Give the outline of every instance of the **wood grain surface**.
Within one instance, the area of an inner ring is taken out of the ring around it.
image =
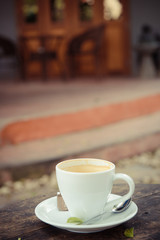
[[[134,239],[152,240],[151,239],[157,240],[160,239],[160,185],[158,184],[153,185],[145,184],[137,184],[133,200],[138,206],[139,210],[136,216],[127,222],[120,225],[111,229],[96,233],[82,234],[78,233],[74,233],[59,229],[41,222],[35,215],[34,210],[38,203],[48,198],[56,195],[56,192],[51,192],[46,195],[37,196],[31,199],[27,199],[22,201],[16,202],[10,205],[0,209],[0,239],[5,240],[12,239],[18,240],[19,237],[22,240],[61,240],[65,239],[70,240],[82,240],[80,239],[86,240],[90,239],[95,240],[107,239],[111,240],[116,239],[118,240],[123,239],[127,239],[124,235],[125,229],[129,228],[134,227]],[[113,190],[113,193],[120,194],[124,194],[127,190],[126,186],[120,185],[116,185]]]

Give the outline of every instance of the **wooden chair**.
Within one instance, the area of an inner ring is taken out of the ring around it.
[[[101,25],[91,28],[81,34],[78,35],[72,38],[68,45],[67,53],[69,72],[70,76],[73,77],[77,74],[79,69],[80,63],[80,58],[81,60],[83,56],[90,56],[93,58],[93,62],[95,71],[95,73],[98,77],[101,73],[102,61],[103,61],[102,56],[102,47],[104,32],[105,28],[105,24],[101,24]],[[89,42],[89,47],[84,48],[85,43],[86,43]]]

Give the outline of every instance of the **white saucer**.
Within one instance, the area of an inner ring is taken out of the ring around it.
[[[67,223],[67,220],[70,216],[68,211],[59,211],[57,208],[57,197],[53,197],[43,201],[36,206],[35,211],[36,216],[42,221],[53,226],[58,228],[67,230],[72,232],[85,233],[97,232],[114,227],[123,223],[129,220],[135,216],[138,210],[138,209],[137,205],[133,202],[131,204],[129,208],[123,212],[121,213],[108,213],[106,217],[102,220],[99,221],[94,224],[90,225],[78,225]],[[109,201],[119,198],[120,196],[112,194],[110,194]]]

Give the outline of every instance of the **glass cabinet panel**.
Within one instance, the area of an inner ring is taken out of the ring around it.
[[[31,23],[29,24],[35,23],[37,22],[38,14],[38,5],[37,0],[23,0],[23,11],[24,21],[27,23]]]
[[[80,0],[79,2],[80,16],[80,20],[83,21],[89,21],[93,20],[93,10],[94,0]]]
[[[56,22],[60,22],[64,20],[64,15],[65,5],[65,1],[63,0],[50,0],[50,1],[51,17],[52,21]]]

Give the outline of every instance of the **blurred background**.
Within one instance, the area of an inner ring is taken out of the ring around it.
[[[1,38],[4,38],[10,42],[10,54],[17,54],[18,59],[13,62],[13,59],[1,59],[1,68],[0,72],[2,77],[12,76],[12,79],[18,76],[24,78],[52,78],[67,74],[67,57],[71,56],[70,43],[75,36],[89,29],[104,23],[103,35],[101,43],[101,69],[98,71],[105,76],[109,76],[115,74],[132,76],[138,74],[137,53],[136,46],[138,42],[143,26],[149,24],[155,36],[155,40],[159,41],[159,36],[160,32],[159,25],[159,5],[159,1],[155,0],[154,5],[148,0],[137,1],[139,0],[123,0],[119,1],[113,0],[102,0],[98,1],[94,0],[71,1],[63,0],[42,1],[38,0],[22,1],[7,0],[1,4],[0,11],[0,32]],[[94,52],[88,56],[83,56],[83,58],[77,67],[78,74],[83,75],[94,75]],[[90,50],[92,47],[90,42],[85,41],[83,48]],[[0,49],[2,54],[4,50]]]
[[[0,140],[0,198],[2,205],[14,199],[33,196],[40,192],[47,191],[52,187],[57,188],[54,169],[56,162],[67,158],[84,156],[102,158],[117,162],[117,171],[126,172],[134,178],[135,182],[158,183],[160,179],[159,169],[160,165],[160,84],[160,16],[159,12],[160,6],[160,1],[140,0],[42,0],[5,0],[0,3]]]

